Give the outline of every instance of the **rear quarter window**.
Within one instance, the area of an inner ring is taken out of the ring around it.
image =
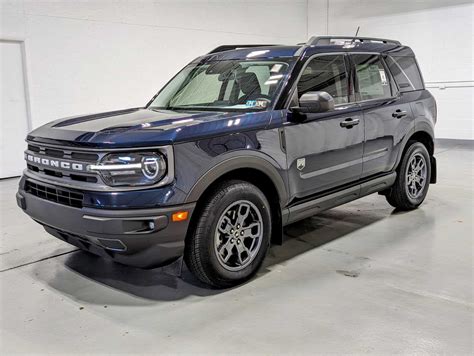
[[[418,66],[414,57],[393,57],[389,56],[386,58],[386,62],[399,88],[400,92],[407,92],[411,91],[424,89],[424,85]]]

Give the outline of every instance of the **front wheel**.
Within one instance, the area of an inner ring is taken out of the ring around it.
[[[192,235],[186,243],[185,256],[185,261],[190,270],[203,282],[218,288],[230,287],[241,283],[250,278],[256,273],[264,258],[269,244],[271,233],[271,216],[269,203],[264,194],[255,186],[247,182],[234,180],[225,182],[218,187],[207,197],[202,208]]]
[[[393,207],[403,210],[411,210],[417,208],[424,200],[427,194],[431,175],[431,162],[429,154],[425,146],[419,142],[412,142],[409,146],[404,155],[397,171],[397,179],[386,196],[387,200]]]

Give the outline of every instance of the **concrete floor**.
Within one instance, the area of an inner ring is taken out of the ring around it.
[[[181,279],[169,273],[171,269],[142,271],[107,262],[71,247],[49,236],[17,208],[14,196],[18,179],[1,181],[0,318],[0,353],[215,353],[378,353],[426,353],[473,354],[473,255],[474,149],[472,145],[446,144],[438,145],[439,184],[431,186],[426,202],[420,209],[407,213],[397,213],[377,194],[310,218],[286,228],[287,240],[283,246],[273,247],[259,275],[247,284],[230,290],[216,291],[205,289],[185,270]]]

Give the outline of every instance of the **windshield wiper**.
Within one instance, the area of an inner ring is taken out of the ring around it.
[[[156,112],[164,110],[197,110],[196,108],[184,107],[174,107],[168,106],[170,107],[150,107],[146,108]]]
[[[168,110],[202,110],[206,108],[204,107],[199,107],[183,106],[185,107],[180,106],[172,107],[174,106],[169,106],[165,109]]]

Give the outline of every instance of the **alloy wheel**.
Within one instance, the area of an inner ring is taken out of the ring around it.
[[[240,271],[249,265],[254,259],[258,253],[262,242],[263,230],[263,222],[261,214],[258,208],[251,202],[247,200],[240,200],[228,206],[221,215],[218,221],[215,233],[215,250],[219,263],[226,269],[232,271]]]
[[[426,184],[427,174],[427,166],[425,158],[421,153],[415,153],[411,158],[408,164],[406,174],[406,191],[410,198],[415,199],[419,198],[422,194],[424,190]]]

